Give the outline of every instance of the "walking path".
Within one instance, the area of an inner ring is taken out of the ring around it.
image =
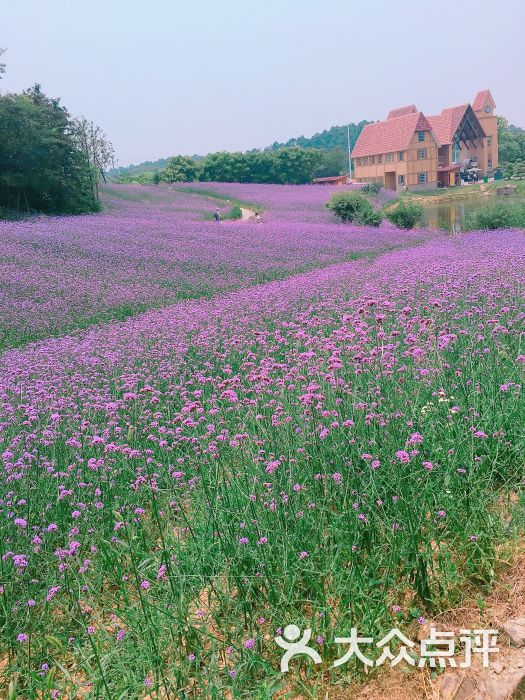
[[[255,216],[255,212],[252,210],[248,208],[240,207],[242,214],[242,220],[246,221]]]

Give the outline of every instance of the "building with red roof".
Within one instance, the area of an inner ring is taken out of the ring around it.
[[[347,184],[348,179],[348,175],[340,175],[336,176],[319,177],[312,180],[314,184],[331,185],[342,185]]]
[[[469,167],[481,176],[488,175],[498,166],[497,120],[494,112],[495,104],[489,89],[478,93],[473,102],[442,110],[440,114],[426,117],[414,104],[391,110],[386,120],[368,124],[363,128],[351,154],[354,165],[354,177],[358,182],[381,181],[384,186],[390,189],[423,189],[460,184],[460,169]]]

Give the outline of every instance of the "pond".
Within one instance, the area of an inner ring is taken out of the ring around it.
[[[424,207],[424,225],[432,227],[439,228],[449,231],[461,231],[465,229],[465,219],[467,214],[477,210],[486,205],[493,205],[497,203],[515,203],[525,201],[522,197],[514,195],[509,197],[501,196],[493,196],[460,200],[451,202],[440,202],[436,204]]]

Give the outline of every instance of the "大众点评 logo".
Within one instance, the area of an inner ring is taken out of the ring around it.
[[[334,668],[344,664],[354,657],[369,667],[378,667],[388,660],[393,667],[403,661],[413,666],[424,667],[427,663],[429,667],[452,667],[467,668],[471,666],[473,654],[480,654],[483,667],[489,667],[489,654],[499,652],[497,644],[498,629],[461,629],[459,639],[463,649],[463,660],[458,663],[455,657],[456,651],[456,637],[454,632],[441,631],[431,627],[429,637],[420,640],[419,647],[398,629],[394,628],[375,644],[380,654],[372,659],[360,648],[374,645],[373,637],[359,637],[357,628],[351,628],[349,637],[334,637],[335,644],[347,646],[346,652],[333,663]],[[298,656],[306,656],[316,664],[323,663],[319,652],[308,645],[313,631],[307,627],[302,634],[300,628],[294,624],[288,624],[282,634],[274,638],[276,644],[286,652],[281,656],[280,672],[288,672],[290,660]],[[392,651],[390,644],[397,640],[396,650]]]

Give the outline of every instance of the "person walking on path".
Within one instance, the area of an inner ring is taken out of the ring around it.
[[[217,207],[214,213],[214,218],[216,222],[220,222],[221,221],[221,217],[220,212],[218,207]]]
[[[260,216],[259,212],[256,212],[255,215],[255,219],[257,223],[261,223],[262,221],[261,217]]]

